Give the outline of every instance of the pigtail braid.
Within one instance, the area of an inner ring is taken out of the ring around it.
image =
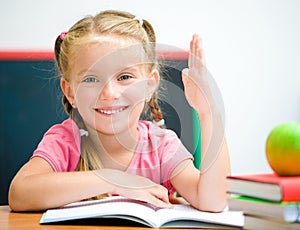
[[[71,116],[72,114],[73,108],[71,104],[69,102],[66,96],[64,94],[62,97],[62,103],[64,107],[66,112],[67,112],[67,114]]]
[[[155,122],[158,122],[162,120],[163,119],[163,115],[158,102],[157,97],[157,92],[155,92],[152,96],[149,102],[148,101],[148,106],[149,106],[152,117]],[[166,127],[163,125],[159,127],[164,128]]]
[[[60,35],[56,38],[55,43],[54,52],[55,62],[57,67],[60,72],[62,72],[62,70],[60,64],[60,55],[61,45],[63,41],[60,37]]]

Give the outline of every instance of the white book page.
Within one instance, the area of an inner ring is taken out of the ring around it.
[[[40,223],[46,223],[53,222],[86,218],[96,218],[102,216],[130,216],[139,218],[144,220],[154,226],[157,219],[156,213],[152,206],[142,205],[140,205],[144,203],[139,201],[134,202],[131,200],[130,202],[126,202],[127,198],[114,197],[110,198],[106,198],[102,200],[94,201],[89,201],[73,203],[62,208],[58,209],[48,210],[43,216]]]
[[[179,220],[189,220],[202,221],[208,223],[214,223],[226,225],[239,226],[239,227],[244,225],[244,216],[242,212],[236,211],[225,211],[218,213],[202,212],[193,208],[193,207],[186,205],[174,205],[174,209],[161,209],[157,211],[158,216],[159,220],[159,225],[161,225],[170,221]]]

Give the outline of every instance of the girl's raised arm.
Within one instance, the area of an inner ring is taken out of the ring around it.
[[[218,107],[217,103],[213,97],[211,89],[208,83],[208,74],[206,69],[202,44],[202,40],[198,35],[194,35],[190,43],[190,50],[188,64],[188,69],[184,69],[182,73],[182,77],[184,85],[185,94],[189,103],[196,111],[200,120],[202,135],[202,151],[201,170],[200,172],[196,169],[191,161],[184,162],[173,172],[172,184],[181,195],[189,202],[198,209],[206,211],[222,211],[226,205],[226,192],[227,188],[226,177],[230,172],[230,165],[227,145],[224,134],[224,125],[222,121],[222,112]]]

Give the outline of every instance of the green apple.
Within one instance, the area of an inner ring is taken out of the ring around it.
[[[300,175],[300,123],[284,123],[277,126],[272,130],[268,136],[266,143],[266,156],[269,164],[272,169],[277,175],[282,176],[291,176]]]

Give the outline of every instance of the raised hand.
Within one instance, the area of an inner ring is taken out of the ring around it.
[[[207,71],[205,66],[205,62],[203,50],[202,41],[200,37],[196,34],[194,34],[190,43],[190,47],[188,63],[188,67],[182,71],[182,78],[184,86],[185,95],[190,105],[197,111],[199,115],[202,114],[207,114],[211,112],[211,107],[209,98],[211,95],[207,80]]]

